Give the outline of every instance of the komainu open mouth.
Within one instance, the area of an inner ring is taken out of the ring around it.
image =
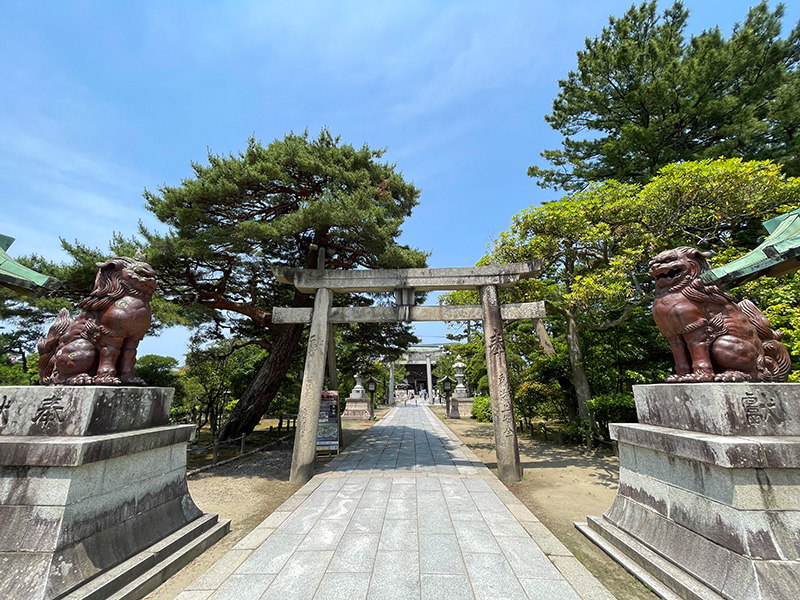
[[[670,280],[674,279],[679,276],[683,273],[682,269],[678,268],[673,268],[667,272],[658,274],[656,277],[657,280],[662,280],[666,279]]]

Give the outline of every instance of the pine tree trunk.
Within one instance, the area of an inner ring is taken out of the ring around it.
[[[233,439],[252,432],[267,411],[280,388],[292,363],[293,357],[298,348],[302,335],[304,324],[279,325],[271,324],[272,340],[268,357],[254,378],[248,386],[230,416],[221,428],[220,440]],[[295,308],[300,307],[311,307],[314,303],[308,294],[295,290],[291,306]],[[311,269],[319,257],[317,252],[311,252],[305,257],[304,268]]]
[[[576,392],[578,407],[578,412],[581,419],[589,419],[588,402],[591,398],[591,393],[583,362],[583,358],[580,343],[578,326],[574,318],[571,314],[566,314],[567,330],[566,339],[571,367],[573,383]]]
[[[300,344],[303,328],[302,324],[274,326],[274,333],[270,352],[266,360],[244,393],[222,428],[219,436],[221,440],[233,439],[252,432],[269,408],[285,378],[286,374],[292,363],[294,354]]]

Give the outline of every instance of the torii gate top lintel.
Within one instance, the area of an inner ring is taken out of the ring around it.
[[[490,285],[502,288],[513,286],[520,280],[532,277],[541,270],[542,261],[537,259],[520,263],[459,268],[372,269],[366,270],[326,270],[289,268],[273,265],[271,269],[277,280],[283,283],[292,284],[301,292],[312,293],[321,288],[326,288],[336,293],[367,292],[386,292],[410,288],[420,291],[459,290],[476,289]]]

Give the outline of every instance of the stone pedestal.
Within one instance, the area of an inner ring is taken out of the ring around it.
[[[450,399],[449,409],[447,415],[448,418],[459,419],[471,418],[472,414],[471,412],[474,398],[470,397],[455,397],[455,396]]]
[[[374,409],[372,402],[363,386],[359,377],[356,377],[356,384],[353,389],[350,396],[345,401],[345,409],[341,417],[344,420],[370,420],[374,419]]]
[[[106,597],[132,584],[147,593],[174,569],[173,554],[184,553],[187,562],[227,532],[229,523],[217,523],[216,515],[203,515],[189,496],[186,480],[186,443],[192,435],[193,425],[168,426],[168,419],[173,390],[168,388],[75,387],[0,387],[0,573],[0,597],[34,599]],[[183,532],[168,548],[154,547],[177,532]],[[194,540],[204,541],[192,552]],[[170,564],[157,573],[159,564]]]
[[[639,424],[612,424],[612,436],[619,443],[620,477],[618,494],[611,508],[601,517],[589,517],[587,522],[575,526],[664,598],[749,600],[800,598],[800,384],[731,384],[709,383],[634,386]]]

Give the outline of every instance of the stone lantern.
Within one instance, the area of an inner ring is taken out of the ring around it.
[[[356,382],[352,390],[350,395],[346,400],[345,409],[341,417],[343,420],[364,419],[373,419],[374,415],[371,408],[372,402],[367,395],[367,392],[362,383],[362,376],[359,374],[355,376]]]
[[[456,375],[457,384],[449,403],[449,407],[447,413],[447,418],[470,418],[473,402],[473,398],[469,397],[467,389],[464,383],[464,369],[467,365],[462,362],[462,357],[458,354],[456,361],[453,365]]]
[[[458,355],[453,366],[456,372],[456,377],[457,383],[454,394],[457,397],[467,397],[467,391],[464,382],[464,369],[467,365],[462,362],[462,357]]]
[[[455,380],[448,376],[447,376],[440,380],[446,400],[446,409],[445,416],[449,412],[450,402],[450,398],[453,388],[453,383],[455,383]]]

